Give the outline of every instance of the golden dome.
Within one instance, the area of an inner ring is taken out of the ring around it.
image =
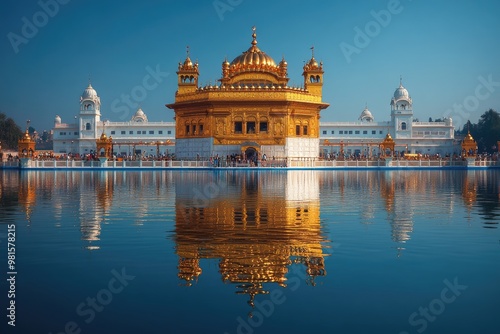
[[[308,65],[311,67],[317,68],[319,66],[317,61],[316,61],[314,57],[312,57],[309,62]]]
[[[244,52],[239,56],[234,59],[230,64],[231,66],[244,65],[266,65],[276,67],[275,61],[268,55],[257,47],[257,42],[256,38],[255,27],[254,26],[252,37],[253,39],[251,43],[252,45],[248,50]]]
[[[107,137],[105,133],[103,132],[100,137],[100,139],[101,141],[106,140],[107,140]]]

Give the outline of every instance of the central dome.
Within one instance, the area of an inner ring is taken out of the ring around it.
[[[233,60],[230,64],[230,66],[243,65],[266,65],[276,67],[275,61],[268,55],[257,47],[257,42],[256,37],[255,28],[253,28],[253,33],[252,35],[253,39],[251,43],[252,45],[248,50],[244,52]]]

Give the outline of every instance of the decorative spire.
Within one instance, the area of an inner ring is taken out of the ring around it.
[[[254,47],[257,44],[256,35],[257,37],[256,32],[256,28],[254,25],[252,28],[253,33],[252,36],[253,39],[251,43]]]
[[[310,46],[312,47],[310,48],[312,53],[312,59],[314,59],[314,46]]]
[[[187,58],[189,58],[190,54],[189,44],[188,46],[187,44],[186,49]]]
[[[26,130],[27,134],[29,131],[29,127],[30,121],[28,118],[27,123]]]
[[[403,87],[402,82],[402,75],[400,75],[400,87]]]

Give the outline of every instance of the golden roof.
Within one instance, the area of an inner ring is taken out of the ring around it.
[[[33,141],[33,140],[30,134],[29,133],[28,129],[27,128],[24,134],[21,138],[20,141],[23,142],[29,142]]]
[[[243,65],[241,66],[252,65],[264,65],[276,67],[275,61],[268,55],[257,47],[256,32],[255,26],[253,28],[253,32],[252,37],[253,39],[251,43],[252,45],[248,50],[244,52],[239,56],[234,59],[230,64],[232,66]]]
[[[469,132],[464,139],[464,141],[474,141],[474,139],[470,133],[471,132]]]
[[[102,141],[107,140],[107,137],[105,133],[103,132],[100,137],[101,142]]]

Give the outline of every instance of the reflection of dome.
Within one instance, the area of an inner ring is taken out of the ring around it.
[[[55,123],[57,124],[61,124],[62,121],[60,116],[58,115],[57,114],[54,120]]]
[[[82,94],[81,98],[84,99],[93,99],[97,97],[97,93],[93,87],[92,87],[90,83],[89,84],[87,88],[86,88]]]
[[[244,52],[239,56],[234,59],[230,64],[231,66],[244,65],[266,65],[275,67],[276,65],[275,61],[268,55],[264,52],[259,49],[256,45],[257,43],[255,29],[252,35],[253,39],[251,43],[252,45],[248,50]]]
[[[372,114],[366,106],[365,108],[362,112],[359,118],[359,120],[364,121],[370,122],[374,121],[374,118]]]

